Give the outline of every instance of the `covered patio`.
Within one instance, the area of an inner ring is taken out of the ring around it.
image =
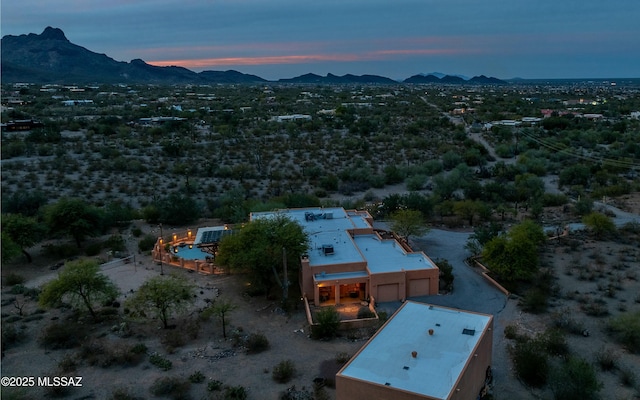
[[[330,273],[322,273],[314,275],[314,299],[317,299],[316,305],[321,306],[360,303],[367,300],[369,296],[369,276],[366,271],[356,271],[354,272]]]

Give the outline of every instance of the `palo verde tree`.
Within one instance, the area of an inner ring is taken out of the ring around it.
[[[289,282],[296,279],[300,266],[300,257],[308,250],[308,238],[302,227],[296,222],[283,215],[276,215],[271,218],[258,218],[248,223],[236,233],[223,238],[220,244],[216,261],[232,271],[247,273],[257,291],[269,295],[273,287],[277,285],[283,289],[283,302],[287,300]]]
[[[532,221],[528,220],[514,226],[507,234],[500,235],[493,238],[486,243],[482,252],[483,261],[485,262],[491,271],[497,274],[503,279],[507,281],[524,280],[530,279],[538,269],[539,261],[538,248],[545,240],[544,232],[541,227]]]
[[[408,242],[410,236],[421,236],[427,233],[429,229],[424,223],[423,215],[420,211],[408,209],[401,209],[391,214],[391,229],[399,235],[403,237]]]
[[[32,263],[32,257],[26,250],[26,248],[33,246],[41,239],[45,229],[33,218],[24,216],[20,214],[6,214],[2,216],[2,232],[6,234],[11,240],[14,243],[19,247],[29,263]]]
[[[58,233],[72,236],[76,242],[77,246],[80,247],[87,236],[96,236],[102,231],[103,225],[103,212],[98,208],[87,203],[83,200],[74,198],[61,198],[58,202],[46,207],[44,213],[44,222],[52,233]]]
[[[195,286],[184,278],[176,275],[155,276],[148,280],[137,290],[133,296],[128,299],[126,305],[133,315],[146,317],[148,312],[152,312],[157,318],[161,320],[165,330],[169,327],[168,321],[172,314],[176,312],[182,311],[195,300]]]
[[[238,307],[230,301],[223,299],[216,299],[214,303],[203,311],[202,316],[203,319],[208,319],[211,314],[216,317],[221,321],[222,327],[223,336],[226,340],[226,328],[229,322],[229,314]]]
[[[87,309],[92,316],[96,317],[95,308],[97,304],[113,300],[118,296],[118,289],[108,277],[99,272],[100,271],[99,264],[93,260],[84,259],[67,263],[59,274],[58,278],[51,281],[44,286],[39,298],[40,304],[44,306],[55,306],[63,301],[68,301],[76,307],[81,306]]]

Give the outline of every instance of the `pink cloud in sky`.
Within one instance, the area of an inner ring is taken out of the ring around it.
[[[481,50],[475,49],[467,49],[456,46],[457,38],[449,37],[428,37],[426,38],[406,38],[385,40],[375,43],[356,43],[348,41],[332,42],[291,42],[269,43],[252,43],[223,46],[205,46],[158,48],[147,49],[144,53],[150,59],[149,64],[159,66],[179,65],[187,68],[198,69],[220,66],[249,65],[300,64],[318,62],[350,62],[380,60],[389,60],[400,57],[435,55],[474,54]],[[222,57],[192,57],[194,53],[226,53],[231,55]],[[392,47],[387,49],[375,50],[361,50],[373,47]],[[271,55],[274,53],[295,53],[289,54]],[[357,51],[352,51],[353,48],[361,48]]]

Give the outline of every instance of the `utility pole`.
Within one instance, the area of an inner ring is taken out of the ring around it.
[[[163,250],[164,246],[163,231],[162,223],[159,224],[160,230],[160,255],[161,267],[161,271],[160,275],[163,275]]]
[[[288,298],[288,289],[289,283],[288,278],[287,265],[286,248],[284,247],[282,248],[283,256],[283,262],[284,278],[282,288],[283,286],[283,305],[285,304]]]

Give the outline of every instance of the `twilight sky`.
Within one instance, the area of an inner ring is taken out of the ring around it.
[[[483,74],[500,78],[601,78],[640,77],[640,0],[446,0],[174,0],[1,0],[1,36],[42,32],[47,25],[62,29],[71,42],[122,61],[140,58],[153,65],[180,65],[195,71],[233,69],[270,79],[289,78],[309,72],[320,74],[375,74],[401,80],[418,73],[439,72],[471,76]]]

